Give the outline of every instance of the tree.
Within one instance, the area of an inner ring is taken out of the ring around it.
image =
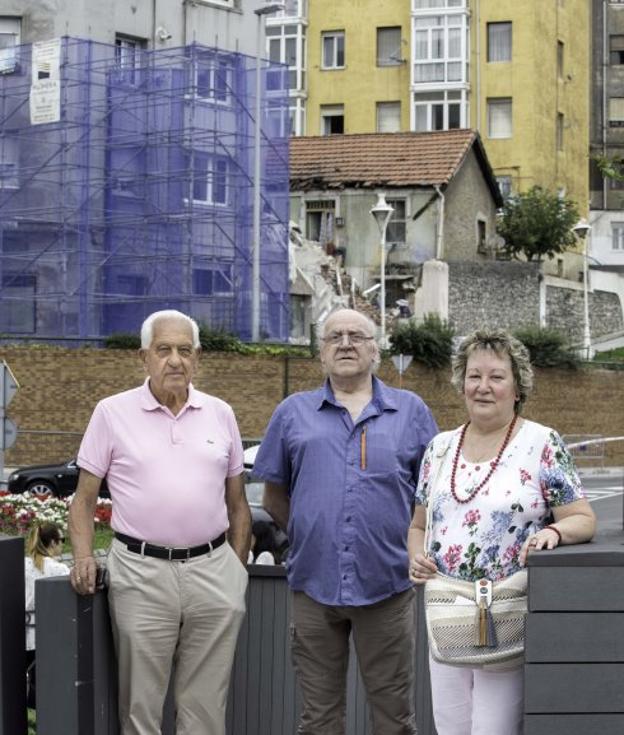
[[[624,181],[624,157],[618,156],[609,157],[607,156],[597,155],[593,157],[600,173],[604,177],[616,181]]]
[[[506,201],[497,229],[506,242],[503,248],[511,257],[518,258],[521,254],[529,261],[534,260],[541,261],[544,257],[553,258],[555,254],[563,252],[575,244],[575,236],[571,229],[579,219],[578,209],[573,201],[549,192],[535,185],[529,191],[512,196]]]

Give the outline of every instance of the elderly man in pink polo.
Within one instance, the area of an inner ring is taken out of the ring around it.
[[[94,511],[101,482],[105,476],[113,501],[112,526],[115,533],[108,559],[110,608],[119,668],[119,714],[122,735],[160,735],[162,710],[173,661],[175,665],[176,735],[224,735],[228,685],[237,637],[244,612],[251,519],[244,490],[242,444],[233,411],[225,402],[194,389],[191,380],[197,367],[200,349],[197,323],[180,312],[168,310],[151,314],[142,325],[140,355],[148,377],[142,386],[102,400],[95,408],[78,453],[80,472],[78,488],[70,510],[70,530],[75,562],[71,575],[72,586],[79,594],[91,594],[95,590],[96,566],[92,553]]]

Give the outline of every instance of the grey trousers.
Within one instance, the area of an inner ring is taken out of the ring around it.
[[[108,558],[109,580],[109,601],[119,672],[119,715],[122,735],[160,735],[162,712],[173,663],[175,663],[174,685],[177,735],[225,735],[225,713],[230,674],[239,630],[245,611],[245,594],[248,580],[247,571],[227,542],[209,554],[184,561],[167,561],[130,552],[120,541],[114,540]]]
[[[344,735],[346,724],[346,679],[349,650],[349,637],[352,632],[361,672],[368,698],[374,735],[415,735],[413,669],[415,636],[413,602],[414,593],[411,589],[372,605],[357,607],[328,606],[317,603],[302,592],[294,592],[292,598],[291,651],[303,697],[303,710],[297,733],[301,735]]]

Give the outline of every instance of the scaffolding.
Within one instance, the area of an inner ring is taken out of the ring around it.
[[[29,110],[31,79],[31,45],[17,47],[14,68],[0,76],[0,334],[38,337],[96,339],[118,332],[137,332],[145,316],[160,308],[178,308],[211,327],[235,333],[244,341],[251,338],[255,58],[198,45],[166,50],[134,50],[131,56],[114,46],[64,36],[61,40],[60,122],[32,125]],[[261,180],[261,337],[273,341],[287,341],[289,330],[288,281],[288,99],[286,67],[262,61]]]

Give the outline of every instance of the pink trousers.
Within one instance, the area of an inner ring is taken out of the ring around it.
[[[434,719],[438,735],[522,735],[523,727],[523,666],[506,671],[489,671],[446,665],[429,658]]]

